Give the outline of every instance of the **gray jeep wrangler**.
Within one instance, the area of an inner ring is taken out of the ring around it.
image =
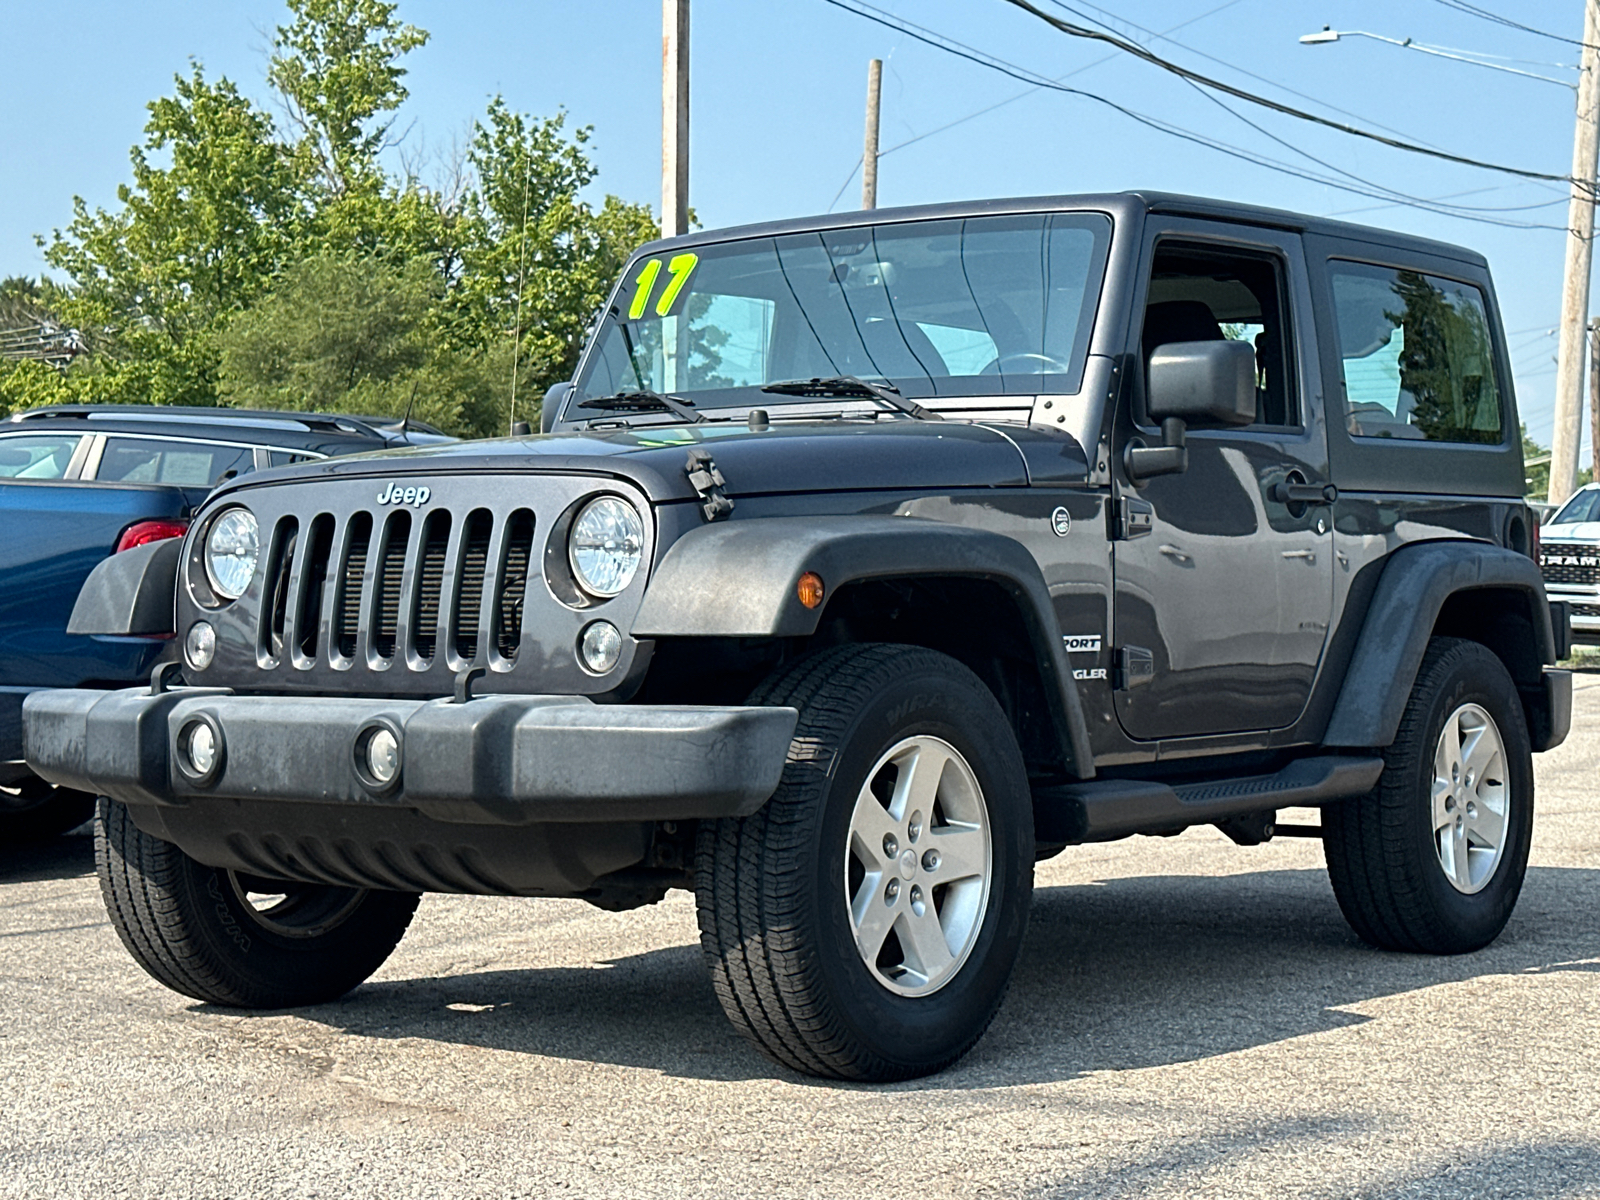
[[[46,780],[99,794],[99,873],[110,917],[135,960],[169,988],[214,1004],[275,1008],[330,1002],[364,981],[396,947],[424,891],[580,898],[622,910],[692,888],[715,992],[733,1023],[773,1060],[815,1075],[886,1081],[941,1070],[975,1044],[998,1008],[1026,928],[1035,861],[1077,844],[1214,824],[1244,846],[1287,834],[1321,837],[1338,903],[1359,937],[1384,949],[1460,954],[1492,942],[1508,920],[1524,878],[1534,814],[1531,754],[1561,742],[1570,722],[1566,610],[1550,606],[1535,560],[1505,344],[1486,263],[1471,251],[1317,219],[1171,195],[1126,194],[986,202],[818,218],[690,236],[643,247],[615,287],[572,381],[546,395],[542,435],[365,456],[246,476],[214,493],[178,551],[136,550],[104,562],[77,601],[75,631],[179,636],[186,657],[134,691],[41,691],[25,706],[28,763]],[[1277,826],[1287,807],[1321,809],[1318,826]]]

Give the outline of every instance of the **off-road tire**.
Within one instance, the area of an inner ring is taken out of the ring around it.
[[[701,940],[717,995],[734,1026],[768,1057],[801,1073],[850,1080],[889,1081],[941,1071],[966,1053],[987,1029],[1001,1002],[1021,946],[1031,897],[1034,854],[1032,808],[1025,767],[1011,726],[989,690],[967,667],[944,655],[918,647],[869,643],[825,650],[775,674],[750,697],[749,704],[796,707],[801,713],[777,793],[750,817],[702,822],[698,832],[694,875]],[[934,737],[956,748],[973,770],[987,807],[992,849],[988,903],[969,953],[948,982],[928,996],[897,995],[877,980],[856,948],[847,897],[845,855],[851,815],[866,778],[882,755],[908,737]]]
[[[1393,744],[1384,751],[1385,768],[1375,789],[1369,795],[1325,807],[1322,818],[1324,854],[1335,895],[1346,920],[1363,940],[1381,949],[1455,955],[1491,944],[1508,922],[1523,883],[1532,834],[1534,789],[1530,739],[1517,690],[1501,659],[1480,643],[1452,638],[1433,638],[1425,654]],[[1435,847],[1432,808],[1435,750],[1447,718],[1464,704],[1478,704],[1491,715],[1504,746],[1510,803],[1504,847],[1493,874],[1479,892],[1466,894],[1452,886]]]
[[[290,937],[270,928],[237,893],[229,871],[200,864],[172,844],[139,830],[122,804],[102,797],[98,803],[95,840],[98,875],[107,912],[124,946],[153,978],[181,994],[212,1004],[255,1009],[290,1008],[336,1000],[363,982],[388,958],[408,926],[420,898],[417,894],[330,888],[299,893],[335,914],[324,933],[314,925]],[[285,890],[305,885],[283,884]]]
[[[85,823],[95,815],[95,797],[91,794],[51,785],[40,779],[30,778],[6,789],[0,797],[0,846],[40,841],[56,837]]]

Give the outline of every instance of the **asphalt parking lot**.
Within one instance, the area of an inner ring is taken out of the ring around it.
[[[472,1197],[573,1196],[1552,1197],[1600,1196],[1600,671],[1579,675],[1573,737],[1538,763],[1538,822],[1532,865],[1517,915],[1493,948],[1455,960],[1383,954],[1359,944],[1336,910],[1316,841],[1284,840],[1247,851],[1209,830],[1073,850],[1041,866],[1030,937],[998,1022],[972,1055],[941,1077],[893,1087],[840,1086],[788,1075],[745,1047],[726,1025],[704,974],[688,897],[630,914],[606,914],[581,903],[428,896],[401,948],[373,980],[341,1004],[252,1016],[195,1004],[162,988],[133,966],[104,918],[85,836],[26,851],[0,849],[0,1196]]]

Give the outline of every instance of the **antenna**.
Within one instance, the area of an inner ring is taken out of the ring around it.
[[[515,408],[518,367],[519,363],[522,307],[525,284],[526,244],[526,231],[531,179],[531,155],[525,163],[524,201],[520,234],[519,265],[519,274],[513,356],[510,385],[510,409],[508,425],[508,436],[516,436]]]
[[[418,386],[420,382],[420,377],[414,380],[402,423],[402,438],[409,443],[409,423]]]

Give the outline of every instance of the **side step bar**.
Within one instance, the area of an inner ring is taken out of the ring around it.
[[[1139,833],[1171,833],[1194,825],[1211,824],[1234,817],[1289,807],[1314,806],[1368,793],[1376,784],[1385,764],[1380,756],[1326,755],[1295,760],[1274,774],[1174,785],[1154,781],[1111,779],[1034,789],[1033,794],[1037,840],[1042,843],[1065,844],[1112,840]]]

